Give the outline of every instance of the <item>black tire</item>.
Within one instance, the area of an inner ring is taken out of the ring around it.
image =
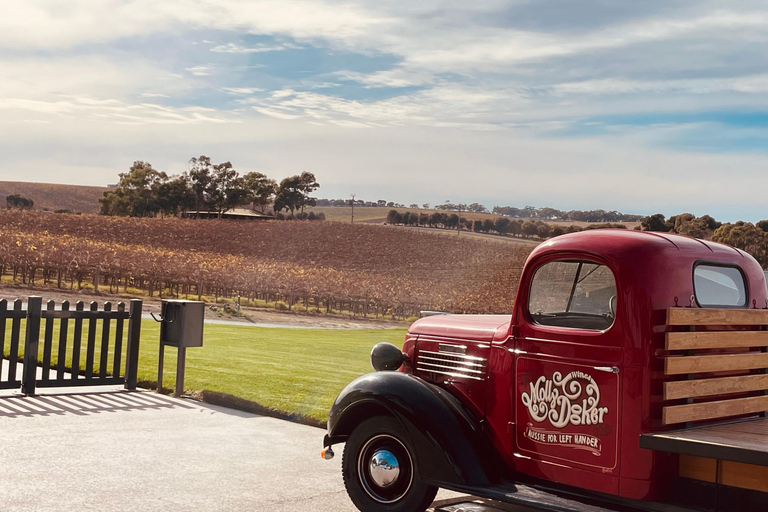
[[[424,512],[434,499],[438,487],[423,484],[416,471],[414,451],[401,423],[394,418],[386,416],[375,416],[361,423],[350,435],[345,446],[342,461],[342,470],[343,478],[348,495],[357,508],[363,512]],[[391,458],[384,470],[384,480],[395,477],[392,482],[386,482],[382,487],[375,479],[382,480],[381,472],[374,478],[372,471],[376,472],[381,470],[371,468],[371,459],[376,455],[382,456],[384,453],[395,457],[397,464],[391,464]]]

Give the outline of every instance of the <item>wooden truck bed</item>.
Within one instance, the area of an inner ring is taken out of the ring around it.
[[[680,429],[641,435],[639,443],[642,448],[681,454],[679,476],[705,482],[768,492],[768,419],[764,416],[768,408],[768,309],[731,310],[723,309],[671,308],[667,311],[667,324],[675,330],[666,334],[664,375],[671,379],[664,383],[664,404],[662,420],[663,425],[680,425]]]

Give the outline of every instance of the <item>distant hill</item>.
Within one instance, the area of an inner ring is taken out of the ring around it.
[[[8,195],[17,194],[34,200],[34,210],[69,210],[73,212],[90,213],[99,213],[99,204],[98,200],[107,189],[106,187],[67,185],[43,183],[0,181],[0,207],[5,207],[5,199]]]

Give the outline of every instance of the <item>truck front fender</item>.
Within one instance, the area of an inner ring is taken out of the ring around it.
[[[328,439],[332,442],[339,442],[345,439],[359,423],[372,416],[382,414],[392,416],[401,421],[407,431],[416,456],[416,464],[420,477],[425,481],[471,487],[492,485],[498,482],[503,466],[498,456],[482,431],[480,422],[471,416],[458,400],[446,391],[412,375],[388,371],[367,374],[351,382],[338,396],[331,409],[328,421]]]

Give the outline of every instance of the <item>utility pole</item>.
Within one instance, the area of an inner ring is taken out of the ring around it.
[[[351,194],[352,199],[351,200],[351,223],[354,223],[354,207],[356,194]]]

